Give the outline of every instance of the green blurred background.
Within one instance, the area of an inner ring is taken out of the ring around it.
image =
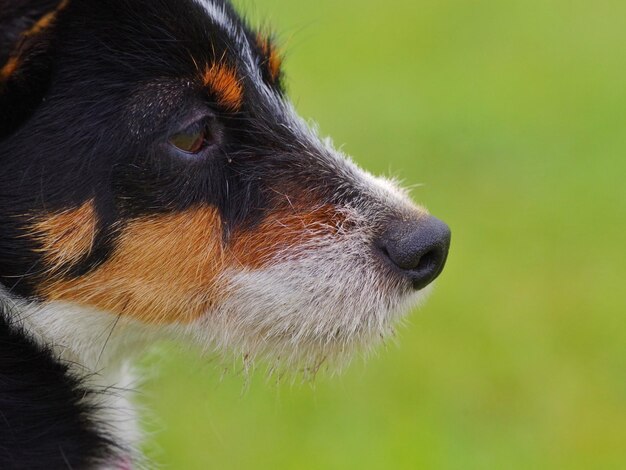
[[[160,372],[145,385],[142,400],[151,435],[146,451],[156,461],[171,469],[536,469],[626,469],[626,188],[626,3],[622,0],[401,0],[387,3],[374,0],[245,0],[238,2],[254,20],[266,20],[279,31],[288,52],[286,66],[291,95],[303,115],[312,118],[366,169],[400,178],[408,185],[423,183],[412,195],[453,227],[453,243],[449,263],[430,302],[412,317],[397,339],[367,362],[357,361],[340,377],[320,376],[314,384],[274,384],[260,372],[246,379],[172,347],[146,361]]]

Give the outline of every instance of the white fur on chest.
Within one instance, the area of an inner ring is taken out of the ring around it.
[[[96,407],[94,420],[103,426],[103,431],[135,459],[140,459],[138,449],[141,439],[138,415],[132,400],[138,382],[132,366],[133,361],[152,343],[157,339],[157,333],[153,332],[144,325],[103,312],[69,303],[57,303],[37,304],[9,298],[4,292],[0,292],[1,299],[8,307],[10,319],[43,346],[51,349],[61,361],[69,364],[71,373],[80,378],[86,387],[96,392],[85,397]]]

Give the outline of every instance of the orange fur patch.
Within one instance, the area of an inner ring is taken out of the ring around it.
[[[25,37],[29,37],[34,36],[40,33],[44,30],[48,28],[55,20],[59,12],[63,10],[69,5],[70,1],[68,0],[62,0],[56,9],[46,14],[42,17],[27,31],[21,34]]]
[[[62,0],[58,6],[52,11],[44,15],[37,21],[33,25],[30,29],[21,33],[17,44],[10,56],[7,62],[0,70],[0,81],[6,81],[18,70],[22,61],[20,56],[23,52],[22,50],[25,39],[38,35],[53,24],[59,12],[65,9],[69,4],[71,0]]]
[[[282,210],[269,215],[259,227],[235,234],[230,246],[224,246],[221,219],[216,209],[208,206],[197,207],[180,213],[147,217],[131,221],[120,232],[116,248],[110,258],[93,272],[74,278],[56,278],[43,284],[39,293],[50,300],[75,301],[152,324],[188,323],[200,317],[220,302],[225,293],[227,281],[223,276],[228,268],[259,269],[269,264],[277,256],[322,235],[337,232],[341,219],[334,206],[326,205],[314,210]]]
[[[95,271],[77,278],[55,280],[43,286],[41,293],[50,300],[66,300],[88,304],[104,310],[132,317],[147,323],[164,324],[175,322],[189,322],[199,317],[218,299],[220,293],[218,276],[223,270],[225,257],[221,239],[221,221],[216,209],[203,207],[180,213],[143,218],[132,221],[121,231],[117,246],[111,257]]]
[[[271,79],[275,82],[278,78],[280,74],[283,60],[282,56],[270,39],[261,35],[257,35],[257,43],[266,58],[266,62]]]
[[[255,230],[236,234],[231,249],[232,254],[240,265],[255,268],[261,268],[268,264],[280,253],[288,253],[299,246],[303,246],[322,236],[336,234],[346,218],[333,205],[323,205],[312,210],[302,210],[290,207],[271,214]]]
[[[97,230],[97,218],[93,202],[90,200],[77,209],[64,211],[41,218],[34,223],[31,228],[35,238],[40,244],[39,250],[43,255],[44,260],[51,271],[59,271],[70,267],[89,255],[92,249]]]
[[[13,75],[16,70],[20,67],[20,61],[19,57],[11,56],[7,62],[0,70],[0,81],[6,81],[9,77]]]
[[[210,88],[217,95],[219,104],[230,111],[237,111],[241,106],[243,99],[243,88],[234,70],[223,64],[216,63],[210,66],[207,66],[203,75],[203,82],[205,86]]]

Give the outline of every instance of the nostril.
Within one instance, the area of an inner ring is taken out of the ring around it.
[[[414,289],[421,289],[425,287],[437,278],[443,269],[446,253],[442,248],[436,248],[429,251],[421,257],[416,269],[412,274],[412,281]]]
[[[437,263],[438,253],[434,250],[428,252],[420,258],[419,262],[417,266],[417,272],[429,271],[435,267]]]

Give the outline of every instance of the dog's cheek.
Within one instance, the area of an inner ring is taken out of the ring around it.
[[[127,222],[118,232],[112,253],[99,267],[82,275],[72,276],[69,269],[84,260],[94,248],[93,241],[97,234],[97,222],[92,202],[77,209],[49,216],[36,223],[37,235],[48,270],[38,292],[45,300],[76,302],[152,324],[190,323],[204,315],[217,309],[228,295],[229,280],[227,276],[239,271],[252,271],[288,260],[296,261],[320,239],[339,235],[346,217],[332,205],[322,205],[312,208],[274,210],[255,228],[235,234],[229,244],[224,244],[222,220],[217,209],[209,206],[198,207],[179,213],[144,217]]]
[[[220,276],[224,268],[225,254],[222,242],[222,224],[217,209],[210,207],[201,207],[174,214],[149,216],[128,222],[119,232],[113,253],[103,264],[93,271],[77,277],[64,276],[45,283],[39,293],[48,300],[78,302],[120,315],[128,316],[150,324],[188,323],[199,317],[218,303],[224,292]]]
[[[30,232],[38,246],[36,250],[40,255],[45,266],[44,275],[54,275],[69,269],[78,264],[89,255],[93,248],[98,228],[98,220],[93,199],[86,202],[77,209],[71,209],[35,218],[30,228]]]

